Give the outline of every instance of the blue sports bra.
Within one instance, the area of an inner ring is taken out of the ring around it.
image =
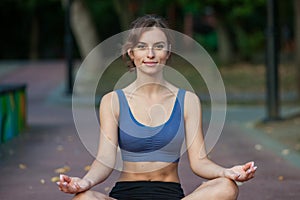
[[[153,161],[170,162],[178,162],[180,157],[180,151],[185,137],[184,122],[184,102],[185,90],[179,89],[170,118],[164,124],[153,127],[144,125],[138,122],[134,117],[131,111],[125,95],[122,90],[116,90],[119,100],[120,107],[119,118],[118,140],[121,151],[123,161],[136,162],[149,162]]]

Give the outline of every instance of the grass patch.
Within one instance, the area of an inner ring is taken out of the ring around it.
[[[226,92],[228,96],[232,95],[245,96],[242,100],[230,98],[228,103],[263,103],[250,98],[249,96],[264,95],[266,91],[266,69],[265,65],[261,64],[238,63],[230,66],[222,67],[218,67],[224,83]],[[97,89],[97,95],[100,96],[114,89],[116,85],[120,84],[120,79],[123,77],[123,85],[129,84],[135,77],[134,72],[132,72],[127,81],[123,76],[129,72],[124,62],[121,58],[118,58],[107,68],[100,80]],[[174,55],[169,65],[185,78],[195,92],[200,96],[209,96],[207,87],[203,79],[196,69],[191,64],[181,57]],[[296,90],[296,70],[294,66],[290,64],[283,64],[279,66],[279,87],[281,95],[297,91]],[[180,87],[185,88],[185,86],[177,85]],[[174,82],[174,79],[169,82]]]

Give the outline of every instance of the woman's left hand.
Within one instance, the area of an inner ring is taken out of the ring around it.
[[[249,162],[243,165],[234,166],[234,167],[227,169],[225,169],[224,174],[224,176],[231,179],[236,181],[241,182],[247,181],[253,178],[255,173],[257,169],[257,166],[254,166],[254,162],[252,161],[253,162]]]

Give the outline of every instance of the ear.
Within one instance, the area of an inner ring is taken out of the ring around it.
[[[169,44],[168,48],[168,52],[167,59],[170,57],[171,53],[171,44]]]
[[[128,49],[127,52],[127,53],[131,60],[135,59],[134,58],[134,55],[132,49]]]

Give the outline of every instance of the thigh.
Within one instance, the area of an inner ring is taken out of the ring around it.
[[[115,199],[108,196],[96,191],[89,190],[81,193],[76,194],[72,200],[111,200]]]
[[[191,200],[195,199],[199,200],[204,199],[204,200],[213,199],[219,199],[226,200],[224,199],[232,200],[237,199],[238,193],[238,188],[235,182],[227,178],[218,178],[216,179],[210,180],[206,182],[205,182],[194,191],[190,194],[185,197],[184,200]]]

